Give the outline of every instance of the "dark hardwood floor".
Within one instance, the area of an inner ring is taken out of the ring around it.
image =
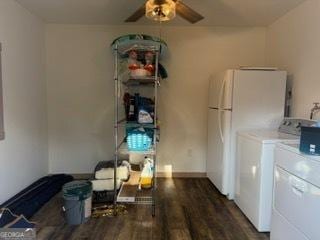
[[[32,220],[37,222],[40,226],[37,239],[91,239],[98,240],[107,239],[140,240],[159,239],[184,240],[195,239],[204,240],[208,239],[215,240],[264,240],[269,239],[267,234],[258,233],[232,201],[228,201],[224,196],[220,195],[211,183],[206,179],[158,179],[158,191],[156,217],[152,219],[150,207],[129,205],[128,208],[128,214],[115,217],[104,217],[96,219],[91,219],[85,224],[78,226],[68,226],[65,221],[61,212],[61,208],[63,201],[60,194],[56,196],[49,202],[34,216]]]

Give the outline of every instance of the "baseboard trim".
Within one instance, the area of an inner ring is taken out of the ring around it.
[[[157,175],[158,178],[205,178],[207,177],[206,173],[202,172],[174,172],[170,173],[166,172],[158,172]]]
[[[157,175],[158,178],[206,178],[207,176],[205,172],[174,172],[170,173],[166,172],[158,172]],[[83,173],[79,174],[71,174],[74,178],[76,180],[92,179],[94,178],[94,174],[90,173]]]

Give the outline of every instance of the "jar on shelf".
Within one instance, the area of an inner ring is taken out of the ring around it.
[[[154,58],[154,54],[151,52],[146,52],[145,55],[145,59],[146,65],[145,63],[144,69],[148,71],[150,74],[151,76],[154,72],[155,68],[153,64]]]
[[[138,61],[138,53],[135,51],[130,51],[129,53],[128,64],[128,68],[132,71],[140,68],[140,63]]]

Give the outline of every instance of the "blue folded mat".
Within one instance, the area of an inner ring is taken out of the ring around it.
[[[18,216],[12,213],[9,209],[5,208],[4,209],[0,209],[0,228],[35,228],[35,223],[30,222],[22,215]]]
[[[35,224],[31,222],[30,222],[22,215],[18,217],[14,220],[14,221],[6,225],[5,228],[35,228]]]
[[[16,215],[23,215],[28,219],[32,217],[38,210],[56,194],[61,191],[62,187],[64,184],[73,180],[72,176],[64,174],[55,174],[57,175],[52,175],[44,177],[38,180],[25,189],[20,192],[1,205],[0,208],[8,208]]]
[[[2,212],[0,209],[0,228],[4,228],[3,227],[11,222],[12,222],[18,217],[13,214],[8,209],[4,209]]]

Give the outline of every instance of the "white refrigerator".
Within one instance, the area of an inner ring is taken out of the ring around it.
[[[235,181],[236,147],[236,134],[239,130],[258,129],[276,129],[279,125],[284,116],[285,101],[286,81],[287,75],[285,71],[267,70],[233,70],[231,69],[212,77],[210,81],[209,96],[208,119],[207,176],[219,191],[230,199],[234,199],[236,182]]]

